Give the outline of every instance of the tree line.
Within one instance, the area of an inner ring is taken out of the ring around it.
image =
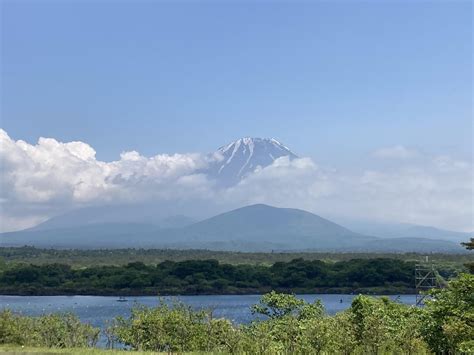
[[[288,262],[294,259],[302,258],[306,260],[321,260],[334,262],[355,259],[391,258],[407,261],[415,261],[422,260],[426,254],[412,253],[379,253],[349,252],[339,253],[303,251],[299,252],[238,252],[189,249],[184,250],[176,249],[44,249],[25,246],[23,247],[0,247],[0,269],[2,260],[7,264],[13,263],[49,264],[54,263],[67,264],[77,268],[105,265],[125,265],[131,262],[141,261],[146,264],[156,264],[167,260],[176,261],[214,259],[222,263],[233,264],[262,264],[271,265],[277,262]],[[467,253],[450,254],[434,253],[430,254],[430,259],[436,263],[437,268],[453,276],[458,272],[463,272],[463,264],[474,260],[473,256]]]
[[[270,266],[260,265],[235,265],[220,263],[216,260],[190,260],[177,262],[165,261],[155,265],[147,265],[141,262],[135,262],[120,266],[95,266],[78,269],[62,264],[11,264],[0,272],[0,294],[36,295],[73,294],[108,295],[127,295],[228,294],[263,293],[273,290],[285,292],[308,293],[322,293],[326,292],[341,293],[412,293],[414,286],[414,263],[395,259],[384,258],[368,259],[354,259],[332,263],[318,260],[305,260],[300,258],[287,262],[277,262]]]

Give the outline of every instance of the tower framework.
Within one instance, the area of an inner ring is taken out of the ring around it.
[[[433,262],[432,263],[427,256],[424,261],[416,264],[415,267],[415,277],[416,299],[416,306],[420,306],[424,305],[425,300],[430,296],[426,294],[428,290],[438,287],[436,272]]]

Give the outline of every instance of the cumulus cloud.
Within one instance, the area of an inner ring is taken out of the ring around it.
[[[111,200],[121,198],[132,198],[131,193],[137,193],[137,186],[145,185],[155,188],[147,191],[147,195],[162,194],[170,184],[177,184],[182,188],[193,184],[193,179],[189,176],[196,174],[196,171],[206,165],[206,161],[200,154],[191,154],[157,155],[150,158],[145,157],[134,151],[121,153],[119,161],[105,162],[97,160],[95,150],[87,144],[82,142],[61,143],[53,139],[40,138],[36,145],[31,145],[21,140],[14,142],[5,131],[0,130],[0,144],[2,148],[0,159],[2,166],[2,198],[8,201],[37,202],[67,201],[72,202],[87,202],[99,199]],[[193,178],[202,181],[198,175]]]
[[[2,211],[2,230],[13,229],[14,221],[21,219],[16,213],[23,214],[25,222],[46,218],[54,211],[78,206],[109,202],[129,202],[150,199],[174,199],[185,198],[198,194],[207,194],[210,183],[197,171],[207,164],[206,158],[199,154],[189,154],[159,155],[149,158],[145,157],[134,151],[121,153],[120,160],[109,162],[97,161],[95,149],[83,142],[62,143],[50,138],[40,138],[37,144],[31,145],[21,140],[13,141],[5,131],[0,129],[0,161],[1,171],[0,194],[0,204]],[[28,223],[17,222],[19,228]]]
[[[83,142],[62,143],[50,138],[40,138],[37,144],[30,144],[20,140],[13,141],[4,130],[0,130],[0,162],[2,174],[0,184],[1,230],[11,230],[24,228],[74,207],[111,203],[119,203],[141,201],[185,201],[198,200],[209,211],[221,211],[253,203],[265,203],[278,206],[300,208],[326,216],[340,216],[385,221],[421,224],[460,230],[474,230],[473,219],[473,164],[445,155],[430,157],[400,146],[381,149],[374,154],[378,157],[394,159],[398,163],[383,168],[379,166],[363,167],[357,172],[348,173],[321,167],[309,158],[289,159],[283,156],[267,167],[259,167],[236,185],[231,187],[221,187],[202,173],[210,163],[222,157],[202,154],[180,154],[145,157],[134,151],[121,153],[119,160],[110,162],[97,160],[95,149]]]
[[[224,201],[232,202],[237,200],[240,204],[265,203],[285,207],[311,208],[318,199],[335,194],[337,189],[338,179],[317,166],[310,158],[303,158],[290,160],[287,156],[275,160],[273,164],[265,168],[259,167],[251,174],[234,187],[229,188],[222,192],[222,197]]]

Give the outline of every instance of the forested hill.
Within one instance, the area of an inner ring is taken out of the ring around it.
[[[414,284],[413,274],[414,263],[399,260],[378,258],[380,259],[356,259],[332,263],[315,260],[311,261],[300,259],[296,259],[289,262],[276,262],[271,266],[222,264],[215,260],[192,260],[177,262],[167,261],[154,265],[146,265],[140,261],[121,266],[100,266],[76,269],[64,264],[29,265],[25,264],[11,264],[0,273],[0,294],[39,295],[120,295],[235,294],[246,294],[263,293],[272,290],[300,293],[412,293]]]

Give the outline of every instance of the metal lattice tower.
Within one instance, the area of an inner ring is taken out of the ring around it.
[[[415,265],[415,277],[416,299],[416,306],[423,306],[426,298],[429,297],[426,293],[428,290],[439,287],[437,280],[436,273],[433,263],[429,259],[427,255],[424,261],[420,262]]]

